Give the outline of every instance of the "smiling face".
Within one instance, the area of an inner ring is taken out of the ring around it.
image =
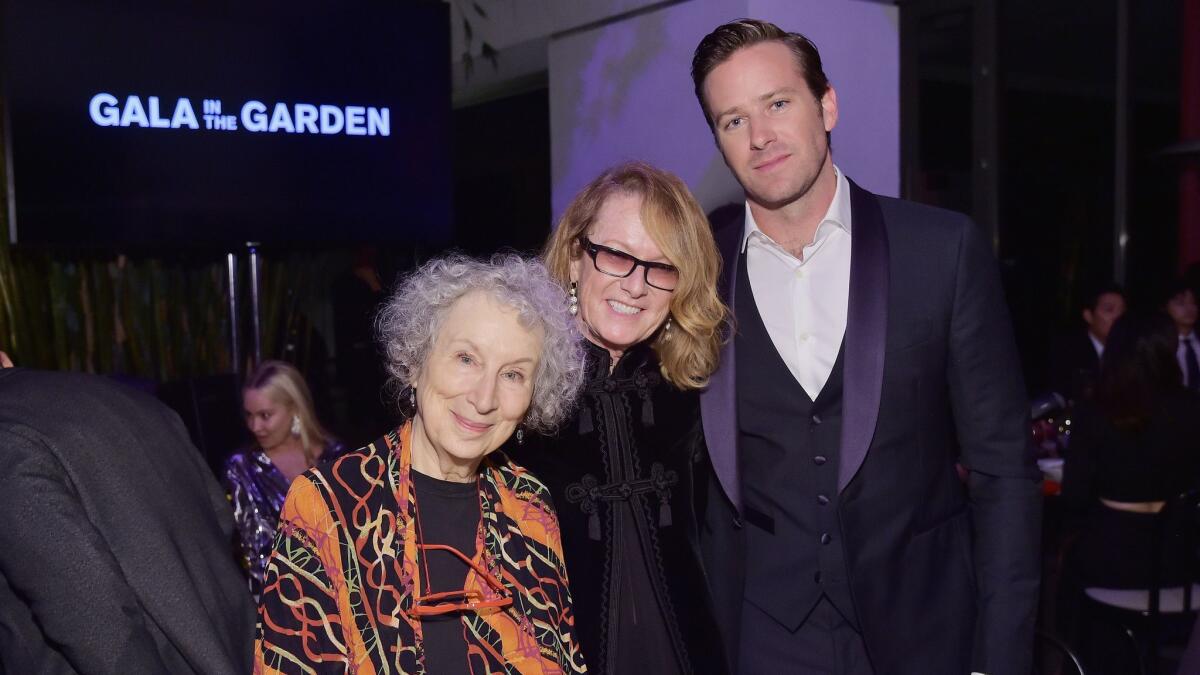
[[[578,285],[579,312],[577,316],[581,332],[592,342],[608,350],[615,361],[629,348],[651,337],[665,322],[670,306],[671,293],[645,284],[645,267],[637,266],[628,277],[614,277],[598,271],[589,255],[581,252],[570,264],[570,276]],[[643,224],[641,213],[642,199],[639,195],[619,192],[608,197],[601,206],[587,235],[591,242],[624,252],[642,260],[672,264],[664,255]]]
[[[542,332],[521,325],[516,311],[483,292],[477,291],[463,296],[448,310],[415,384],[417,393],[417,415],[413,428],[413,468],[426,475],[449,480],[470,480],[483,457],[496,449],[507,440],[524,417],[532,399],[534,376],[541,356]]]
[[[294,412],[290,406],[272,399],[265,390],[251,388],[243,391],[243,405],[247,428],[251,431],[260,447],[266,450],[274,449],[289,439]]]
[[[781,42],[769,41],[741,48],[710,72],[703,85],[705,100],[714,121],[714,134],[725,161],[740,182],[750,202],[769,209],[777,209],[801,199],[822,176],[833,172],[826,133],[834,129],[838,116],[836,94],[831,86],[819,101],[814,100],[792,51]]]

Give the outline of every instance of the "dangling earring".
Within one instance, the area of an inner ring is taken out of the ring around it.
[[[578,283],[572,280],[569,290],[569,302],[568,311],[571,316],[575,316],[578,315],[579,309],[579,302],[577,293]]]
[[[524,423],[520,423],[517,428],[515,434],[517,445],[523,445],[524,439]]]
[[[301,423],[298,414],[295,414],[294,413],[290,430],[291,435],[295,436],[299,436],[301,432]]]
[[[672,326],[672,317],[668,316],[663,328],[664,336],[669,336],[671,332]]]
[[[409,385],[401,392],[398,406],[403,417],[410,420],[415,417],[417,405],[415,389],[415,385]]]

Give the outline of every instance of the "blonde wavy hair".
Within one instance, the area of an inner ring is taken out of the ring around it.
[[[708,221],[703,211],[682,180],[670,173],[641,162],[629,162],[608,169],[583,189],[568,206],[542,252],[543,260],[552,277],[566,288],[570,283],[570,263],[585,254],[578,239],[589,232],[604,202],[613,194],[629,194],[641,197],[640,217],[648,233],[666,257],[679,271],[679,281],[671,296],[669,313],[674,327],[656,332],[651,344],[659,359],[662,375],[679,389],[698,389],[707,385],[710,376],[717,366],[722,339],[722,328],[728,313],[717,292],[721,261]]]
[[[316,458],[333,439],[317,419],[311,393],[301,373],[292,365],[284,361],[268,360],[262,362],[247,378],[243,390],[256,390],[265,394],[270,400],[291,410],[299,419],[300,432],[299,437],[308,466],[314,465]]]

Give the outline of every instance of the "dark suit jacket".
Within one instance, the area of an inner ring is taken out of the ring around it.
[[[1029,673],[1039,577],[1040,488],[1038,470],[1026,449],[1027,411],[1020,369],[994,256],[981,231],[962,215],[871,194],[851,183],[852,257],[844,361],[843,421],[839,469],[839,519],[852,595],[872,665],[879,675],[964,675],[974,669],[992,675],[1025,675]],[[719,369],[702,397],[703,420],[714,476],[705,514],[703,548],[720,617],[735,663],[745,571],[741,527],[742,492],[737,447],[734,340],[726,342]],[[722,295],[732,308],[744,222],[738,219],[715,232],[724,261]],[[965,485],[956,474],[956,460],[971,469]],[[797,576],[778,583],[802,583]]]
[[[1087,328],[1074,330],[1060,337],[1054,345],[1050,367],[1051,379],[1049,386],[1050,390],[1058,393],[1072,401],[1082,401],[1089,395],[1099,373],[1100,359],[1089,337]]]
[[[0,564],[0,670],[10,673],[249,673],[255,616],[249,593],[231,555],[232,514],[225,497],[190,440],[178,416],[151,397],[99,377],[18,369],[0,370]]]

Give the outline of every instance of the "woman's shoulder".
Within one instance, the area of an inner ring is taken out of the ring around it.
[[[232,478],[251,474],[253,467],[261,461],[262,452],[260,448],[256,446],[247,446],[237,449],[225,460],[224,467],[224,472],[226,476]]]
[[[363,446],[352,450],[340,442],[331,443],[323,453],[315,466],[306,471],[304,475],[311,475],[315,477],[325,479],[358,472],[365,466],[375,462],[385,462],[391,452],[387,434]]]
[[[486,464],[498,488],[508,492],[514,497],[525,502],[541,501],[550,502],[550,491],[547,485],[532,472],[509,457],[507,453],[498,450],[490,455],[486,460]]]

